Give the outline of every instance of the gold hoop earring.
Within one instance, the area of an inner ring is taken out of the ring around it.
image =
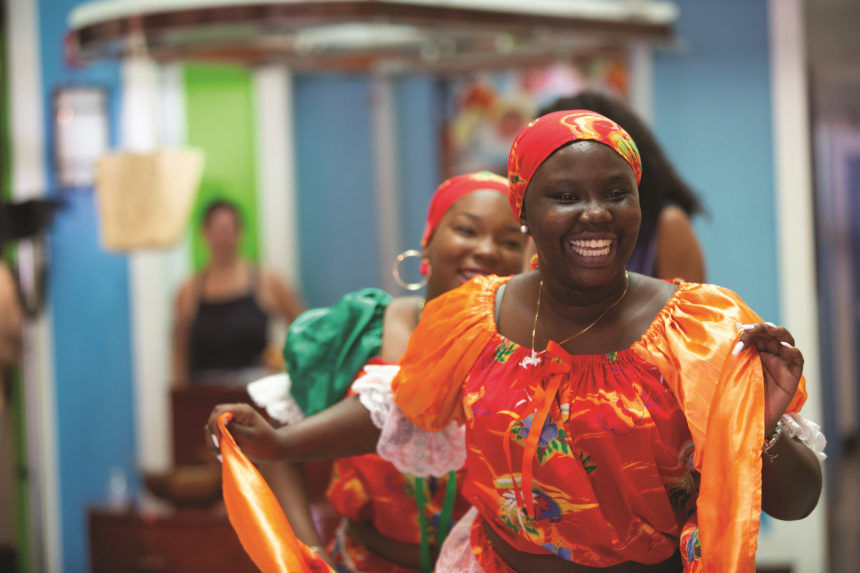
[[[410,291],[415,291],[424,287],[427,283],[429,279],[429,276],[424,276],[422,280],[418,282],[410,283],[405,282],[402,278],[399,271],[400,264],[407,258],[412,257],[423,258],[422,253],[414,249],[410,249],[400,253],[396,256],[393,268],[393,276],[396,282],[403,288]]]

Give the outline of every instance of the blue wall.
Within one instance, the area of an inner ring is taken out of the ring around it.
[[[310,306],[332,305],[346,292],[368,286],[378,286],[376,211],[374,204],[374,170],[370,80],[364,77],[341,75],[299,75],[295,78],[294,99],[294,122],[296,133],[296,159],[301,260],[302,293]]]
[[[669,155],[682,174],[704,198],[711,217],[697,218],[695,226],[705,251],[709,281],[736,290],[761,316],[779,323],[779,298],[774,193],[770,77],[767,3],[759,0],[723,0],[719,2],[702,2],[698,0],[679,0],[680,16],[677,26],[680,48],[674,51],[657,52],[655,60],[655,128]]]
[[[429,202],[434,191],[441,181],[441,139],[444,117],[440,87],[436,79],[416,76],[398,79],[395,85],[396,108],[395,113],[396,128],[398,183],[400,192],[401,232],[399,249],[415,248],[420,250],[420,241]]]
[[[67,573],[89,571],[85,511],[87,504],[104,502],[108,474],[110,466],[122,466],[129,470],[135,458],[134,418],[127,262],[124,257],[107,254],[99,248],[95,199],[91,190],[67,193],[53,192],[68,200],[69,206],[57,216],[50,238],[51,260],[49,292],[54,333],[57,449],[59,458],[61,523],[63,552],[61,558]],[[70,70],[65,66],[62,51],[68,13],[77,2],[73,0],[40,0],[38,4],[46,147],[49,188],[55,188],[50,168],[53,139],[51,93],[58,87],[66,85],[98,85],[109,89],[111,140],[117,140],[118,116],[119,67],[114,64],[102,64],[82,70]]]
[[[394,262],[379,262],[377,216],[375,204],[374,141],[371,104],[372,84],[368,78],[348,75],[298,75],[295,79],[294,123],[296,132],[299,232],[301,252],[302,292],[310,306],[330,305],[348,291],[369,286],[379,286],[378,269],[380,264],[387,266]],[[439,182],[441,111],[435,80],[418,76],[397,79],[394,86],[397,158],[397,179],[400,195],[400,249],[418,248],[429,199]]]

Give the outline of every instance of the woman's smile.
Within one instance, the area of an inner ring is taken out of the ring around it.
[[[493,270],[483,267],[466,267],[460,269],[458,273],[458,277],[460,280],[460,284],[463,284],[468,281],[477,276],[483,276],[491,274],[494,274]]]
[[[576,256],[597,260],[609,256],[616,244],[616,238],[614,237],[600,237],[572,239],[567,242],[569,248]]]

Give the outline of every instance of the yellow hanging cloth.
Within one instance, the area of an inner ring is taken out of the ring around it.
[[[335,573],[326,562],[296,537],[275,496],[255,467],[242,452],[227,429],[227,424],[233,416],[228,411],[218,417],[222,462],[222,488],[229,519],[243,547],[257,567],[264,573]]]

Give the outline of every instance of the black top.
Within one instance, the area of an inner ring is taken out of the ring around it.
[[[257,301],[257,292],[259,285],[259,271],[253,268],[250,272],[250,287],[246,294],[230,299],[214,302],[206,301],[203,297],[203,286],[206,276],[204,272],[195,282],[199,302],[197,312],[191,326],[189,357],[189,365],[193,377],[194,371],[209,370],[236,370],[260,365],[263,352],[267,344],[267,316]]]

